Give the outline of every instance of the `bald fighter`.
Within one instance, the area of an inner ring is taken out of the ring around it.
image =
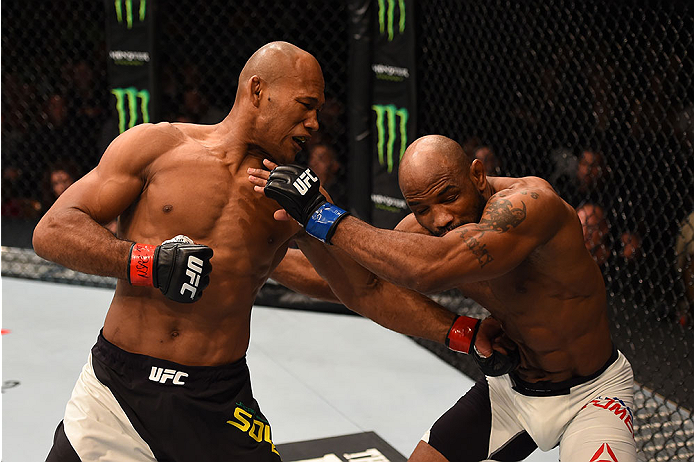
[[[633,436],[633,375],[629,362],[612,344],[607,314],[605,288],[601,272],[584,245],[581,224],[574,209],[562,200],[547,182],[537,177],[513,178],[487,177],[482,162],[470,158],[457,142],[442,136],[425,136],[408,146],[399,168],[400,188],[412,212],[393,231],[375,228],[332,206],[314,187],[302,195],[295,192],[297,179],[311,175],[310,170],[292,165],[264,164],[273,171],[252,170],[252,182],[286,209],[277,213],[278,219],[287,213],[304,225],[307,233],[331,245],[325,253],[344,252],[382,279],[426,294],[456,288],[489,310],[507,337],[518,345],[520,364],[515,370],[480,381],[430,428],[411,456],[412,461],[441,461],[522,460],[538,447],[545,452],[560,444],[561,461],[614,460],[635,461],[635,444]],[[464,318],[459,322],[476,329],[477,323]]]
[[[37,255],[81,272],[119,278],[102,330],[75,387],[55,436],[48,461],[152,461],[231,460],[252,462],[279,460],[268,423],[252,393],[245,357],[249,341],[251,310],[256,294],[270,275],[287,285],[315,296],[335,299],[330,290],[324,291],[315,273],[292,274],[293,265],[279,265],[300,225],[292,222],[279,223],[273,219],[276,203],[255,193],[245,174],[248,167],[260,167],[263,157],[282,163],[291,162],[318,127],[317,112],[324,103],[324,80],[319,64],[312,55],[286,42],[272,42],[254,52],[240,73],[235,101],[226,119],[215,125],[168,123],[138,125],[118,136],[107,149],[97,167],[65,191],[37,225],[32,239]],[[444,342],[455,315],[432,303],[415,299],[403,292],[401,310],[409,315],[399,319],[379,309],[378,296],[372,304],[364,303],[364,313],[392,329]],[[117,237],[101,226],[118,217]]]

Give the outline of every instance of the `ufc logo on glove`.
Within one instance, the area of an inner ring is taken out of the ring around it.
[[[202,272],[203,268],[203,261],[196,257],[191,255],[188,259],[187,268],[185,273],[190,279],[190,281],[183,283],[180,290],[180,294],[184,295],[185,291],[187,290],[191,292],[190,298],[193,299],[197,290]]]
[[[213,250],[208,246],[196,244],[186,236],[180,235],[157,246],[146,244],[135,244],[131,246],[130,260],[129,281],[132,285],[158,287],[167,298],[180,303],[189,303],[194,302],[200,298],[204,289],[209,285],[212,267],[209,261],[213,255]]]
[[[303,226],[308,234],[324,242],[329,243],[337,224],[348,212],[327,201],[320,191],[320,181],[310,169],[294,164],[290,164],[277,167],[270,172],[264,191],[266,196],[278,202],[286,211],[292,217]]]
[[[311,186],[311,182],[318,183],[318,178],[313,175],[311,169],[306,169],[301,175],[298,179],[293,182],[293,185],[302,196],[306,194]]]

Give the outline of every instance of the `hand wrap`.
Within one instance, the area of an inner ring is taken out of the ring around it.
[[[450,328],[446,338],[446,346],[455,351],[468,354],[472,351],[472,347],[481,321],[482,320],[465,316],[457,316]]]
[[[454,321],[446,337],[446,346],[455,351],[471,354],[474,360],[485,375],[494,377],[506,374],[514,370],[518,365],[520,361],[518,350],[510,350],[510,355],[506,355],[494,349],[490,357],[483,357],[474,345],[481,320],[464,316],[458,316]]]

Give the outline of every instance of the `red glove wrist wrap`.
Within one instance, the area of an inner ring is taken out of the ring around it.
[[[472,348],[476,332],[481,320],[465,316],[458,316],[454,321],[446,337],[446,346],[452,350],[469,354]]]
[[[154,254],[156,246],[146,244],[134,243],[131,247],[129,273],[129,281],[132,285],[139,286],[153,286]]]

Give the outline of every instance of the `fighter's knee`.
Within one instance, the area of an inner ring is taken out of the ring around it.
[[[447,462],[447,459],[439,452],[425,441],[420,441],[416,447],[412,454],[408,460],[410,462]]]

